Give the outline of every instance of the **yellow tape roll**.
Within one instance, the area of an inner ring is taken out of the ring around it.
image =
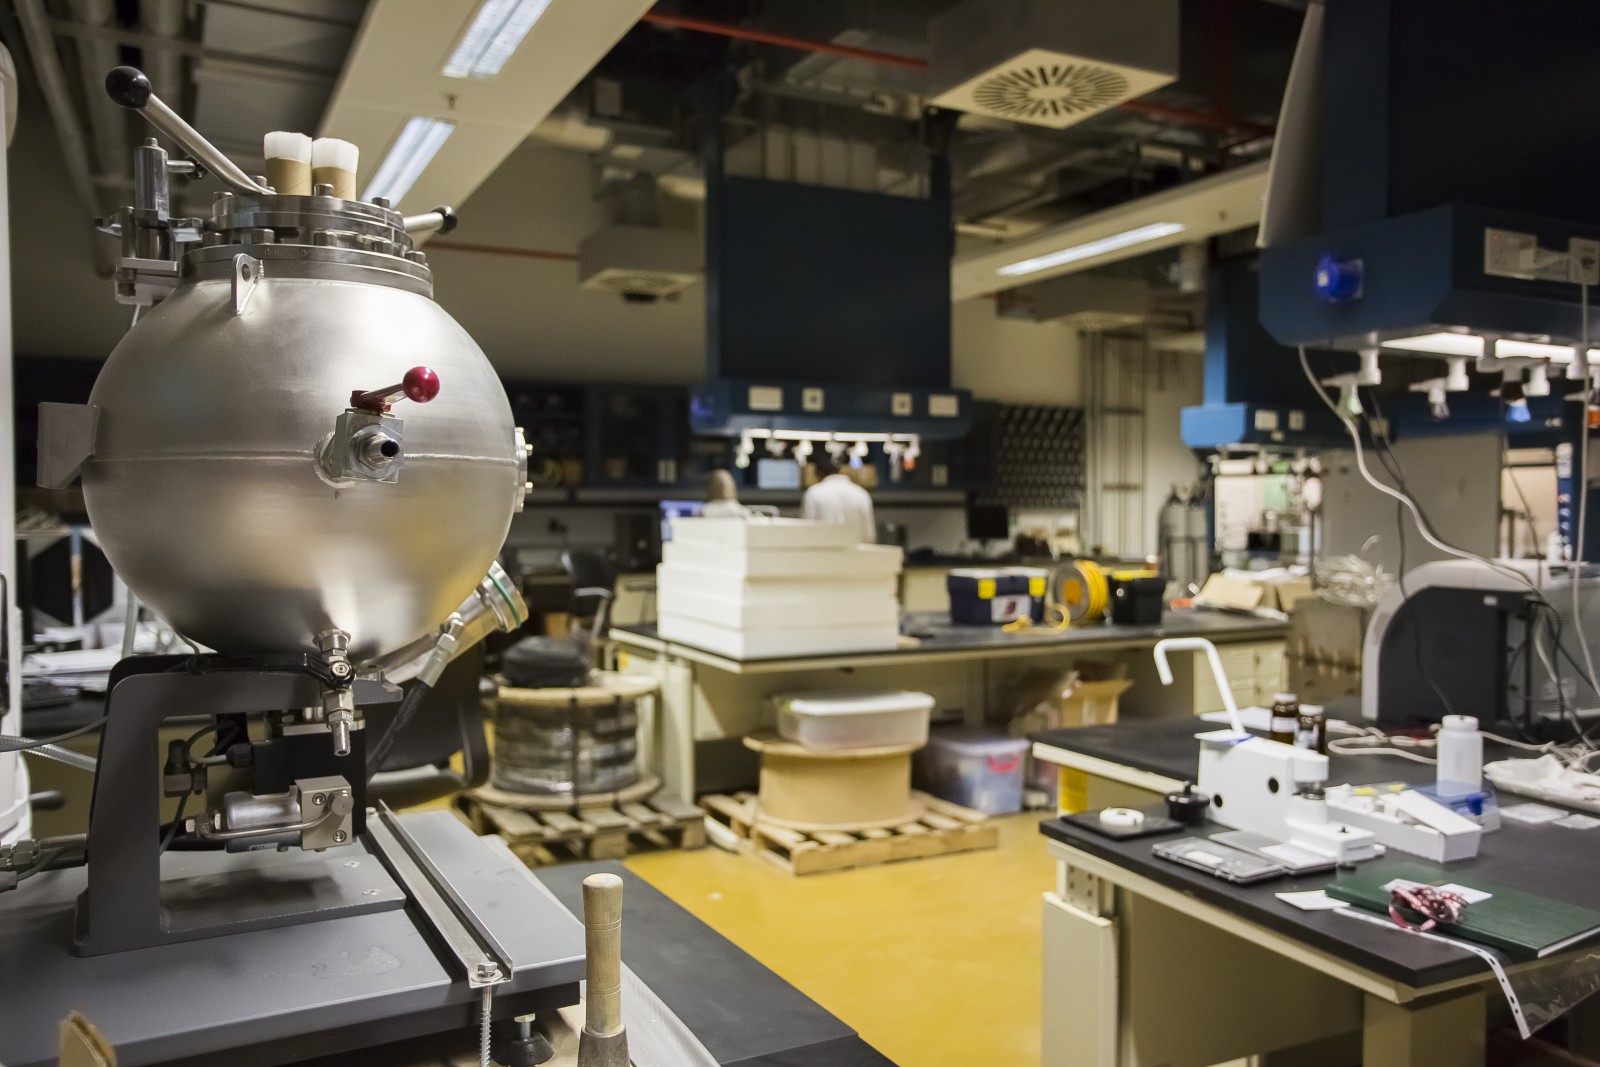
[[[1109,587],[1104,570],[1091,560],[1076,560],[1071,565],[1069,575],[1062,583],[1062,601],[1072,624],[1081,624],[1094,622],[1104,618],[1109,602]]]

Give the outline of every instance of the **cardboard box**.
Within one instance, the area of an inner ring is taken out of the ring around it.
[[[1265,610],[1288,614],[1296,602],[1314,595],[1312,584],[1308,577],[1280,569],[1270,571],[1254,572],[1231,570],[1216,573],[1210,576],[1195,599],[1196,605],[1250,612]]]

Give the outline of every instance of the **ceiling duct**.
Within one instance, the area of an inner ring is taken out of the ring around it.
[[[702,275],[703,241],[695,230],[667,228],[662,225],[659,191],[654,177],[638,174],[609,186],[613,222],[589,234],[579,245],[579,283],[587,290],[617,293],[629,302],[646,303],[674,296],[696,283]]]
[[[1175,81],[1179,68],[1179,0],[1036,0],[966,0],[930,23],[929,91],[932,103],[940,107],[1059,129],[1073,125]]]
[[[1150,286],[1143,279],[1090,274],[1077,274],[1051,279],[1026,288],[1002,292],[998,310],[1001,315],[1064,326],[1082,332],[1107,332],[1138,324],[1146,320],[1151,300]]]

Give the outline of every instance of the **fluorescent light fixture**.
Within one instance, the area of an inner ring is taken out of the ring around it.
[[[1000,267],[995,273],[1004,276],[1015,276],[1028,274],[1079,261],[1183,232],[1186,228],[1184,224],[1173,222],[1159,222]]]
[[[1461,357],[1479,357],[1485,354],[1484,339],[1478,335],[1449,332],[1437,332],[1406,337],[1387,339],[1382,342],[1383,347],[1411,351]]]
[[[409,119],[363,194],[363,199],[370,200],[376,197],[385,197],[397,205],[426,168],[456,127],[452,122],[418,117]]]
[[[446,77],[489,79],[498,74],[535,24],[551,4],[552,0],[483,0],[468,28],[446,62],[442,72]]]

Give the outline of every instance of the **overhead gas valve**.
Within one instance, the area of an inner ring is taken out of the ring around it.
[[[434,371],[423,365],[408,370],[401,382],[374,390],[353,392],[347,409],[338,416],[333,432],[322,441],[318,460],[325,475],[335,483],[356,480],[395,483],[403,463],[403,439],[404,421],[390,414],[390,405],[404,398],[424,404],[434,399],[440,391],[440,379]]]

